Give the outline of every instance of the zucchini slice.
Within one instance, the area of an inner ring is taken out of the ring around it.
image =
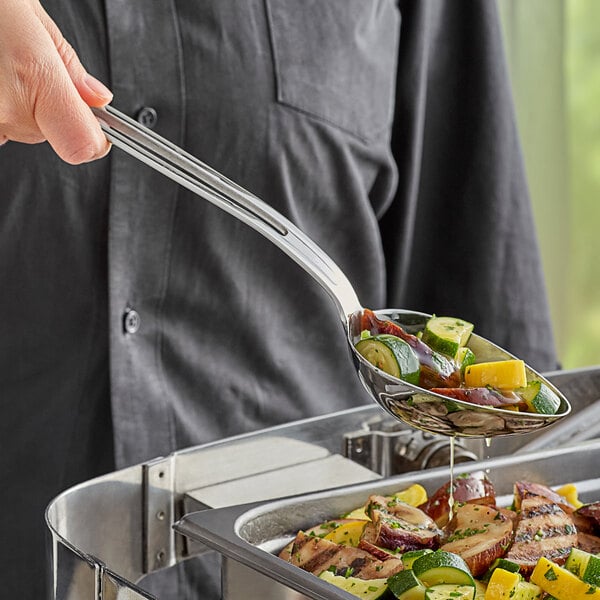
[[[433,551],[429,549],[422,549],[418,550],[414,550],[405,552],[400,557],[405,569],[411,569],[415,561],[420,558],[426,554],[432,553]]]
[[[484,582],[488,582],[493,572],[498,568],[502,569],[511,573],[519,573],[520,569],[520,565],[514,562],[504,558],[497,558],[490,566],[488,570],[480,579]]]
[[[318,577],[353,595],[364,600],[376,600],[387,594],[388,587],[387,578],[381,579],[377,579],[365,580],[353,577],[346,577],[336,575],[330,571],[325,570]]]
[[[411,569],[406,569],[391,576],[388,580],[388,588],[398,600],[424,600],[426,589],[422,582],[417,578]]]
[[[425,600],[473,600],[475,595],[475,586],[463,586],[452,584],[441,584],[427,588],[425,595]]]
[[[586,552],[575,547],[572,548],[565,564],[565,568],[587,583],[600,587],[600,557]]]
[[[524,399],[530,412],[545,414],[556,414],[560,406],[560,398],[546,385],[539,380],[528,382],[527,386],[518,390],[519,395]]]
[[[472,350],[466,346],[459,349],[457,355],[456,360],[460,368],[461,372],[464,377],[464,372],[467,367],[475,363],[475,356]]]
[[[357,351],[372,364],[383,371],[393,376],[404,380],[412,384],[419,385],[420,366],[418,358],[408,343],[396,336],[389,334],[380,334],[375,336],[361,339],[355,346]]]
[[[415,574],[425,585],[429,587],[442,584],[451,584],[474,587],[474,580],[466,563],[461,557],[453,553],[440,550],[423,556],[415,561],[412,568]]]
[[[452,317],[440,317],[434,316],[427,322],[421,339],[433,349],[454,359],[456,358],[460,348],[466,345],[474,328],[473,324],[458,318]]]

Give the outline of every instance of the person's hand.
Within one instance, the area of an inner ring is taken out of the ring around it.
[[[0,0],[0,145],[9,140],[27,143],[38,143],[47,140],[61,158],[71,164],[84,163],[104,156],[111,147],[88,106],[103,106],[112,100],[112,94],[105,86],[86,72],[73,49],[65,40],[56,25],[36,0]]]

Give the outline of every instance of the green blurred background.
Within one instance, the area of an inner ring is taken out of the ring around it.
[[[503,23],[508,63],[512,82],[519,128],[542,254],[558,352],[564,369],[600,364],[600,264],[597,259],[600,255],[600,159],[600,0],[497,0]]]

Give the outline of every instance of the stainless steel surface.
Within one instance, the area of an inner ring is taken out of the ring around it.
[[[134,585],[143,573],[143,514],[142,507],[143,495],[142,466],[136,466],[93,480],[70,489],[52,502],[46,511],[46,519],[51,535],[51,576],[53,597],[58,600],[105,599],[133,600],[153,598]]]
[[[135,583],[161,569],[207,551],[206,545],[172,533],[172,524],[191,511],[205,508],[212,503],[219,507],[244,501],[243,496],[221,497],[214,491],[243,481],[251,497],[263,477],[307,464],[315,464],[317,470],[302,491],[321,490],[327,487],[328,458],[343,454],[357,462],[356,468],[344,467],[347,484],[421,469],[422,456],[447,451],[449,438],[420,433],[389,417],[376,404],[291,423],[187,449],[86,482],[65,491],[48,506],[46,519],[51,535],[51,570],[55,600],[105,599],[134,600],[151,597]],[[546,376],[572,399],[576,415],[600,397],[600,367],[550,373]],[[234,598],[245,589],[273,591],[272,580],[265,584],[263,576],[233,560],[225,560],[223,571],[225,598]],[[550,429],[517,436],[498,437],[489,448],[482,439],[460,439],[458,446],[480,458],[505,456],[518,451],[520,445],[533,441]],[[279,589],[273,598],[290,600],[300,598],[300,594],[279,583]],[[284,495],[281,486],[265,490],[264,498]],[[356,444],[350,452],[347,446],[360,437],[364,453],[359,452]],[[235,579],[241,569],[244,579]],[[257,595],[263,600],[268,600],[268,595]],[[327,465],[322,473],[319,465]],[[152,560],[160,555],[161,561]]]
[[[92,108],[108,139],[116,146],[253,228],[277,246],[294,260],[326,290],[335,304],[342,322],[346,321],[348,315],[362,309],[353,288],[341,270],[312,240],[281,214],[252,194],[185,151],[108,105],[105,109]]]
[[[417,428],[437,434],[476,437],[491,437],[524,433],[546,427],[567,415],[571,410],[568,400],[555,389],[561,400],[561,405],[556,415],[545,415],[515,412],[454,400],[407,383],[378,369],[362,357],[354,347],[360,337],[363,308],[350,282],[335,262],[303,232],[278,212],[255,196],[183,150],[111,107],[93,109],[108,139],[121,149],[252,227],[287,254],[322,286],[332,299],[339,313],[362,383],[376,401],[393,416]],[[514,357],[480,336],[472,336],[469,344],[479,361],[500,360]],[[393,320],[413,330],[420,330],[430,315],[398,309],[378,310],[380,316]],[[528,379],[544,379],[541,375],[527,367]]]
[[[329,585],[314,576],[279,559],[275,554],[290,541],[297,531],[336,517],[364,504],[371,493],[386,495],[402,489],[413,483],[421,483],[430,494],[448,481],[451,472],[445,468],[406,475],[377,482],[357,485],[328,492],[322,492],[272,501],[214,510],[209,513],[195,513],[187,515],[175,526],[179,532],[220,552],[228,559],[228,573],[238,578],[237,563],[250,568],[276,582],[275,591],[270,591],[262,580],[262,600],[297,598],[297,592],[314,599],[350,599],[348,594]],[[500,505],[510,505],[515,480],[523,480],[541,483],[552,486],[573,483],[577,486],[581,500],[587,502],[600,499],[600,440],[578,446],[551,450],[519,456],[499,458],[461,466],[461,473],[485,469],[494,484]],[[231,592],[223,600],[240,600],[248,596],[230,594],[237,586],[233,583],[224,587]],[[282,585],[295,590],[295,595],[282,595]]]

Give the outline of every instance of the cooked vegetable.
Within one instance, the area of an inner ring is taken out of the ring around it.
[[[543,592],[540,587],[533,583],[522,580],[517,586],[516,592],[512,600],[538,600],[542,598]]]
[[[600,600],[600,589],[583,581],[566,569],[544,557],[541,557],[532,573],[530,581],[539,586],[545,592],[552,595],[558,600]]]
[[[475,595],[475,587],[469,586],[464,586],[448,584],[442,584],[427,588],[425,595],[425,600],[473,600]]]
[[[412,570],[404,570],[394,575],[388,579],[388,588],[398,600],[424,600],[426,588],[420,580],[416,576]]]
[[[414,507],[417,507],[427,501],[427,493],[424,487],[419,484],[413,484],[406,489],[393,495],[393,497]]]
[[[456,360],[460,368],[461,372],[464,378],[464,372],[467,367],[475,363],[475,355],[471,349],[465,346],[459,349],[457,355]]]
[[[481,577],[481,581],[488,582],[495,569],[500,568],[510,572],[517,573],[520,571],[520,567],[518,564],[503,558],[498,558],[491,564],[487,572]]]
[[[481,582],[482,581],[475,580],[475,599],[473,600],[485,600],[485,594],[487,586],[485,583]]]
[[[565,564],[565,568],[587,583],[600,587],[600,558],[594,555],[577,548],[572,548]]]
[[[525,365],[522,360],[514,359],[501,361],[479,363],[468,366],[465,370],[464,376],[465,384],[469,387],[484,387],[489,386],[501,390],[514,390],[520,388],[526,387],[527,383]]]
[[[411,569],[415,561],[426,554],[433,552],[432,550],[428,549],[423,549],[419,550],[409,551],[402,554],[401,559],[406,570],[407,569]]]
[[[413,565],[412,569],[416,576],[428,587],[441,584],[451,584],[471,586],[474,588],[474,580],[465,561],[459,556],[450,552],[440,550],[425,555],[415,561]]]
[[[383,334],[364,338],[356,344],[357,351],[373,365],[391,375],[416,385],[419,383],[420,365],[417,357],[407,342],[392,334]]]
[[[367,522],[363,520],[357,520],[344,523],[335,528],[327,534],[324,538],[335,543],[350,546],[357,547],[362,535],[365,526]]]
[[[347,514],[345,518],[350,519],[359,520],[363,520],[367,521],[370,520],[365,511],[365,507],[364,506],[355,509],[349,513]]]
[[[330,571],[324,571],[320,574],[319,578],[324,580],[334,585],[339,588],[344,590],[357,597],[366,600],[375,600],[386,595],[388,590],[387,578],[366,580],[353,577],[347,577],[336,575]]]
[[[460,369],[455,362],[441,354],[434,351],[426,344],[416,336],[408,333],[398,324],[388,320],[380,320],[372,310],[364,309],[362,317],[361,330],[367,330],[374,336],[380,334],[390,334],[398,337],[406,341],[415,353],[420,363],[420,374],[419,385],[425,388],[438,387],[454,387],[460,385],[461,379]]]
[[[415,485],[391,496],[371,495],[362,516],[370,515],[371,520],[330,520],[297,534],[295,540],[280,553],[281,558],[332,583],[358,597],[388,599],[392,594],[399,600],[540,600],[600,600],[600,557],[582,549],[581,544],[591,545],[588,539],[600,540],[591,533],[600,504],[591,504],[577,510],[558,492],[542,484],[518,480],[514,485],[513,511],[496,506],[495,491],[483,471],[454,478],[454,517],[448,522],[450,481],[417,508],[401,500],[423,498],[424,490]],[[445,519],[441,531],[430,518],[434,515]],[[574,486],[563,486],[570,496],[578,497]],[[417,551],[409,551],[416,544],[424,547]],[[586,533],[576,530],[580,523]]]
[[[512,600],[516,592],[517,587],[521,579],[519,573],[506,570],[501,568],[497,568],[493,572],[488,583],[485,595],[485,600]]]
[[[424,487],[419,484],[414,484],[405,489],[393,494],[392,498],[399,500],[413,507],[417,507],[428,501],[427,493]],[[366,513],[367,505],[355,509],[346,515],[345,519],[355,519],[369,521],[370,517]]]
[[[519,390],[519,393],[526,403],[530,412],[535,412],[543,414],[556,414],[560,406],[560,398],[546,385],[537,379],[528,383],[526,387]]]
[[[568,503],[568,504],[576,509],[578,509],[584,506],[582,502],[578,499],[578,493],[575,485],[571,484],[567,484],[556,490],[557,494],[564,498]]]
[[[473,324],[458,318],[452,317],[437,317],[433,316],[427,323],[423,332],[422,341],[427,344],[434,350],[448,356],[453,359],[457,359],[459,350],[466,345],[473,330]]]
[[[472,404],[502,408],[506,410],[529,412],[549,415],[558,413],[561,403],[560,396],[540,380],[527,381],[527,371],[523,360],[514,359],[485,362],[478,362],[473,350],[467,345],[473,330],[473,324],[456,317],[431,317],[417,335],[408,334],[399,324],[392,321],[379,319],[373,311],[364,308],[361,319],[361,336],[355,347],[367,360],[385,372],[438,394]],[[448,412],[455,412],[459,408],[446,404]],[[404,341],[408,349],[400,342]]]
[[[479,405],[505,408],[512,405],[515,406],[521,403],[521,398],[517,395],[513,393],[509,395],[503,394],[498,391],[488,387],[471,387],[467,388],[432,388],[431,391],[454,399]]]

